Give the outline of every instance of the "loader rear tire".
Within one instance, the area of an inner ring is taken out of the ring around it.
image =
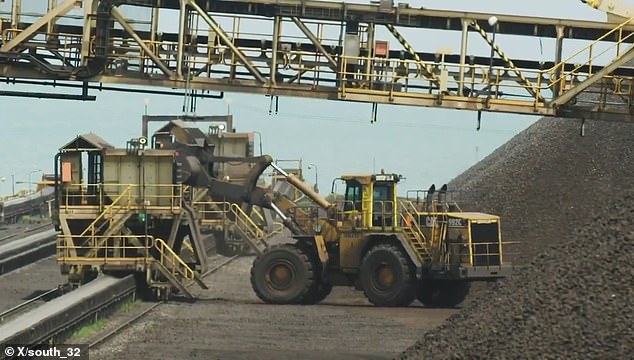
[[[251,284],[254,291],[259,298],[266,303],[279,304],[291,304],[302,303],[312,287],[314,286],[315,278],[313,263],[305,253],[293,244],[285,244],[272,247],[256,258],[251,269]]]
[[[321,281],[317,281],[313,286],[307,294],[304,299],[302,303],[305,304],[316,304],[322,301],[331,293],[332,289],[332,285],[329,283]]]
[[[438,308],[453,308],[459,305],[464,301],[468,294],[470,289],[470,283],[466,281],[450,280],[424,280],[421,284],[420,288],[418,291],[417,298],[421,303],[427,307]]]
[[[415,299],[416,291],[416,283],[415,272],[403,251],[399,247],[389,244],[379,244],[369,250],[364,257],[360,269],[360,277],[365,296],[373,304],[377,306],[395,307],[398,306],[407,306]]]

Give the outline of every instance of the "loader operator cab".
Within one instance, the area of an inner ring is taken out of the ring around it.
[[[339,209],[343,214],[344,219],[354,219],[355,226],[365,228],[377,227],[381,228],[390,227],[394,227],[396,223],[396,184],[401,178],[395,174],[377,174],[375,175],[345,175],[337,180],[345,183],[345,190],[342,204],[340,204]]]

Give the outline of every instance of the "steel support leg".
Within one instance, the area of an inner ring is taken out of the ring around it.
[[[278,56],[279,44],[279,38],[281,31],[281,17],[277,16],[274,19],[273,37],[272,44],[272,57],[270,67],[270,80],[271,84],[276,85],[277,69]]]
[[[458,83],[459,85],[458,92],[458,96],[464,96],[464,89],[466,60],[468,45],[468,31],[470,20],[462,19],[462,31],[460,52],[460,56],[459,79]]]

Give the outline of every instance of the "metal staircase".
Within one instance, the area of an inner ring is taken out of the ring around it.
[[[252,219],[241,207],[236,204],[231,204],[229,207],[229,214],[231,219],[232,219],[236,229],[240,235],[259,256],[268,248],[268,244],[266,242],[267,235]]]
[[[266,240],[271,234],[264,231],[261,225],[253,219],[252,215],[247,214],[238,204],[226,202],[195,202],[194,205],[199,210],[201,224],[207,226],[223,227],[231,230],[241,239],[248,244],[251,249],[259,255],[268,247]]]
[[[131,217],[133,213],[129,207],[132,186],[130,185],[115,198],[111,204],[107,205],[101,213],[87,226],[85,230],[80,233],[79,238],[86,238],[88,244],[92,244],[92,248],[84,255],[87,257],[92,257],[96,256],[98,252],[107,242],[113,236],[122,234],[125,231],[124,226],[126,221]],[[133,237],[130,238],[134,244],[139,247],[143,245]],[[124,199],[126,199],[127,203],[123,203]]]
[[[188,289],[189,285],[194,282],[204,289],[208,289],[208,287],[201,279],[199,273],[194,270],[186,263],[168,246],[166,242],[161,239],[155,239],[154,244],[154,248],[157,252],[157,258],[151,264],[151,269],[157,273],[150,282],[150,287],[164,289],[168,289],[172,286],[179,290],[183,294],[189,298],[194,298],[193,294]],[[167,297],[170,291],[166,291],[163,296]],[[155,276],[159,274],[163,276]]]
[[[111,204],[107,205],[99,215],[80,233],[79,237],[83,237],[87,235],[94,236],[98,234],[103,227],[117,217],[117,216],[125,206],[121,206],[120,202],[127,197],[128,203],[129,205],[132,186],[129,185],[113,200]],[[108,221],[103,221],[101,220],[110,220]]]

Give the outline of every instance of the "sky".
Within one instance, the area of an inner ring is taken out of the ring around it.
[[[233,114],[237,131],[260,131],[263,151],[278,159],[302,159],[306,178],[312,183],[317,174],[320,189],[329,191],[332,179],[347,173],[368,173],[382,170],[401,174],[406,178],[400,190],[427,188],[432,183],[440,184],[447,182],[467,169],[536,121],[538,117],[509,114],[483,114],[482,130],[476,131],[476,112],[401,106],[378,105],[378,122],[370,124],[371,105],[346,102],[280,97],[278,114],[269,115],[269,97],[235,93],[226,93],[222,100],[199,100],[197,115]],[[149,114],[180,114],[183,98],[177,97],[92,91],[98,101],[88,102],[0,97],[0,120],[3,126],[0,132],[0,196],[11,194],[13,174],[16,191],[28,187],[29,175],[33,181],[44,173],[53,173],[53,160],[58,148],[80,134],[90,132],[96,133],[117,147],[124,147],[127,140],[140,136],[141,118],[147,101]],[[410,6],[498,14],[513,14],[545,17],[604,20],[605,15],[575,0],[496,1],[492,0],[465,1],[447,0],[409,1]],[[546,50],[550,44],[538,44],[535,39],[518,40],[501,37],[498,42],[511,57],[535,57],[537,45]],[[417,49],[431,51],[439,46],[448,46],[457,51],[459,47],[459,33],[445,34],[414,44]],[[0,90],[34,90],[0,82]],[[11,3],[5,1],[0,10],[5,10]],[[396,41],[390,41],[392,47],[398,46]],[[309,164],[315,165],[310,170],[305,167]]]

